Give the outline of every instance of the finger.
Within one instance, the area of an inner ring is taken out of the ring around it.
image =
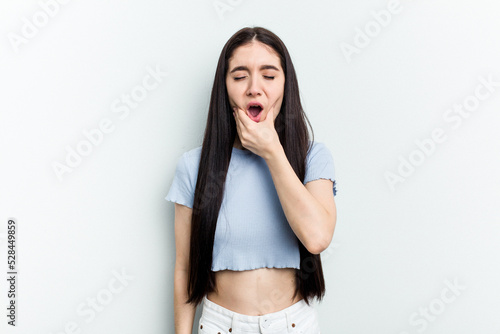
[[[238,124],[240,115],[239,112],[239,108],[237,107],[232,107],[233,110],[233,114],[235,118],[235,120]]]
[[[245,112],[244,110],[237,106],[233,107],[233,108],[237,117],[237,121],[239,122],[240,126],[242,126],[246,127],[246,118],[248,118],[248,116]]]
[[[236,107],[233,107],[233,115],[235,120],[236,126],[236,130],[239,136],[241,137],[241,131],[240,126],[241,128],[241,123],[238,117],[238,111]]]

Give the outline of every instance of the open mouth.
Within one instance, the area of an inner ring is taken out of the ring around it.
[[[261,112],[262,114],[263,108],[262,104],[256,101],[254,101],[247,104],[247,112],[250,118],[255,121],[259,123]]]
[[[250,106],[248,110],[249,114],[254,117],[257,117],[262,111],[263,110],[261,106],[257,105],[253,106]]]

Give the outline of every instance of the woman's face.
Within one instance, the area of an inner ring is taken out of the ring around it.
[[[249,44],[244,45],[235,49],[232,56],[229,60],[228,68],[228,72],[226,76],[226,84],[230,105],[233,107],[237,106],[246,111],[247,115],[255,122],[262,122],[267,116],[272,105],[276,102],[274,110],[275,115],[274,120],[279,112],[283,100],[284,92],[285,75],[281,66],[279,57],[275,51],[270,47],[258,41],[254,41]],[[259,104],[263,109],[259,111],[259,107],[249,107],[253,104]]]

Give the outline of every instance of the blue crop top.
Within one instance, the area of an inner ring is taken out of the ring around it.
[[[284,213],[267,164],[263,158],[248,150],[244,150],[233,147],[221,207],[219,212],[214,241],[212,271],[229,270],[248,270],[265,267],[270,268],[293,268],[300,269],[300,254],[298,246],[299,242],[289,224]],[[184,153],[178,161],[173,182],[165,199],[193,208],[194,195],[202,146],[200,146]],[[328,148],[322,142],[314,142],[311,150],[307,156],[304,183],[322,178],[333,180],[333,194],[336,195],[336,185],[333,158]]]

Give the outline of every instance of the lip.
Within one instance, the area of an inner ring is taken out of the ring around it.
[[[264,109],[263,105],[259,102],[255,101],[252,101],[248,103],[246,107],[247,111],[248,111],[251,106],[255,106],[256,105],[260,106],[263,111]]]

